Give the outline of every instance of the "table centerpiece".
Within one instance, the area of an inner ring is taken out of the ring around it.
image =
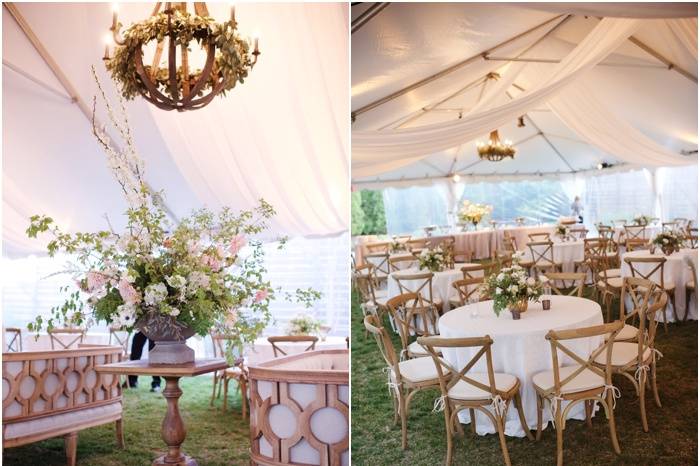
[[[468,200],[464,200],[459,212],[459,219],[463,222],[471,222],[475,230],[484,217],[492,213],[493,207],[490,205],[474,203]]]
[[[505,308],[509,310],[514,320],[520,319],[520,314],[526,312],[529,301],[538,301],[543,292],[543,282],[528,276],[527,271],[518,264],[522,256],[517,253],[513,255],[513,265],[502,269],[497,273],[492,274],[488,276],[484,284],[484,293],[490,296],[493,300],[493,308],[494,312],[498,317]]]
[[[669,256],[675,251],[679,251],[685,240],[685,236],[682,235],[675,231],[667,231],[657,234],[652,241],[652,245],[660,247],[665,256]]]
[[[560,223],[558,223],[555,227],[554,234],[558,237],[563,241],[567,241],[570,237],[570,230],[568,226]]]
[[[650,224],[653,219],[651,216],[645,215],[638,215],[633,218],[633,222],[635,225],[642,226],[646,226]]]
[[[443,271],[447,263],[447,257],[445,251],[439,246],[436,248],[423,250],[417,257],[420,270],[429,270],[433,272]]]

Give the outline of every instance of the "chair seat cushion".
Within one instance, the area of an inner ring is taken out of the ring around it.
[[[388,289],[375,289],[374,291],[374,295],[376,299],[387,298]]]
[[[626,324],[624,326],[618,334],[615,341],[622,341],[629,340],[637,338],[640,329],[632,325]],[[607,335],[606,338],[607,341]]]
[[[534,265],[539,268],[557,267],[561,267],[562,263],[557,261],[553,262],[545,261],[539,261],[534,264]]]
[[[614,342],[611,360],[611,366],[627,366],[637,358],[638,352],[638,342]],[[602,365],[606,364],[606,351],[602,351],[595,359],[595,363]],[[643,354],[643,360],[646,361],[651,357],[651,349],[645,346]]]
[[[566,394],[579,392],[605,386],[605,382],[604,378],[589,369],[585,369],[568,382],[561,387],[561,393]],[[553,371],[544,371],[538,373],[533,376],[533,384],[541,390],[549,390],[553,388],[554,384],[554,376]],[[559,377],[560,381],[565,379],[581,366],[573,366],[559,367]]]
[[[438,375],[436,366],[431,357],[420,357],[418,358],[405,360],[399,363],[399,371],[404,379],[410,382],[417,383],[435,380],[437,384]],[[395,376],[394,369],[391,367],[391,377],[392,381],[396,381]]]
[[[619,268],[612,268],[610,269],[606,269],[605,273],[600,271],[598,275],[600,279],[602,279],[607,275],[608,278],[614,278],[621,277],[621,269]]]
[[[470,384],[463,380],[459,380],[448,392],[448,397],[452,399],[461,400],[476,400],[489,399],[491,395],[489,392]],[[506,392],[513,388],[519,382],[516,376],[504,373],[494,373],[495,384],[498,391]],[[474,373],[468,372],[465,376],[485,385],[489,385],[488,373]]]
[[[621,277],[614,277],[612,278],[608,278],[607,282],[602,280],[598,281],[598,285],[601,289],[602,288],[606,286],[613,288],[622,288],[623,284],[623,278]]]
[[[122,406],[121,402],[115,402],[105,405],[91,408],[81,409],[39,418],[5,424],[3,421],[3,439],[7,440],[20,438],[29,436],[38,437],[59,430],[63,432],[78,431],[84,428],[101,424],[99,419],[104,419],[104,423],[110,422],[122,413]]]
[[[429,356],[430,354],[427,350],[416,341],[414,341],[408,345],[408,351],[413,355],[422,355]]]

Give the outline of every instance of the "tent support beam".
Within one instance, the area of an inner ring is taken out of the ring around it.
[[[482,59],[484,54],[487,54],[512,43],[538,29],[565,15],[556,15],[548,20],[510,38],[482,52],[472,56],[458,63],[401,89],[389,95],[368,104],[356,110],[351,112],[352,120],[364,113],[399,97],[411,91],[430,83],[447,75],[477,60]]]
[[[675,64],[655,50],[650,47],[646,44],[633,36],[629,36],[628,40],[647,53],[661,62],[668,67],[669,70],[673,70],[695,83],[698,84],[698,78],[691,73]]]
[[[74,102],[73,98],[61,91],[43,81],[39,79],[3,58],[2,64],[9,69],[46,90],[72,103]]]
[[[90,124],[93,125],[93,119],[92,110],[82,98],[70,81],[36,35],[29,24],[20,12],[16,5],[12,2],[3,2],[3,5],[11,15],[40,56],[59,81],[66,91],[72,102],[76,104]],[[159,202],[168,215],[177,223],[179,219],[163,200],[159,197]],[[95,125],[101,128],[102,124],[95,117]],[[149,189],[153,192],[155,191],[146,183]],[[111,142],[117,146],[116,142],[112,141]]]
[[[558,59],[532,58],[506,57],[496,57],[488,56],[484,58],[489,61],[521,62],[534,63],[541,63],[556,64],[562,61]],[[623,67],[636,68],[647,68],[660,69],[665,68],[664,66],[651,64],[635,64],[613,63],[607,63],[601,62],[595,66]]]
[[[372,5],[359,16],[351,23],[351,34],[353,34],[366,24],[375,16],[388,6],[390,2],[377,2]]]

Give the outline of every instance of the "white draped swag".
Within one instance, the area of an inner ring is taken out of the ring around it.
[[[166,205],[176,219],[199,207],[244,209],[252,207],[261,197],[271,203],[278,213],[272,228],[272,234],[308,237],[338,235],[349,229],[349,142],[346,128],[349,111],[347,66],[349,47],[346,4],[237,4],[237,21],[244,37],[259,33],[262,55],[245,82],[203,109],[184,113],[162,111],[139,98],[126,104],[138,151],[145,160],[147,181],[155,190],[164,190]],[[109,3],[16,3],[16,7],[45,50],[43,58],[7,9],[3,8],[3,253],[13,257],[41,251],[42,245],[26,239],[24,232],[31,214],[49,214],[67,231],[88,231],[106,228],[105,213],[117,229],[127,205],[109,171],[104,154],[93,138],[88,117],[97,89],[89,69],[94,66],[105,88],[116,103],[115,89],[101,60],[104,50],[102,39],[112,22]],[[152,3],[121,3],[119,18],[124,25],[149,17]],[[221,20],[229,16],[229,4],[209,4],[211,15]],[[45,60],[53,61],[64,77],[59,80]],[[98,117],[103,123],[108,120],[98,103]]]
[[[353,102],[352,161],[353,181],[359,187],[375,187],[397,182],[413,183],[458,173],[465,176],[495,175],[536,176],[553,173],[583,173],[604,161],[629,168],[696,165],[697,155],[681,155],[680,150],[697,150],[697,4],[624,4],[507,4],[499,7],[498,19],[504,29],[496,39],[488,4],[422,6],[410,12],[392,4],[353,37]],[[512,139],[519,151],[515,161],[478,164],[473,143],[495,129],[501,129],[501,139]],[[394,25],[410,23],[413,14],[421,18],[418,28],[425,39],[416,51],[408,51],[410,41]],[[469,49],[447,62],[443,55],[429,56],[429,50],[449,50],[452,35]],[[683,76],[631,42],[640,40],[656,54],[682,68]],[[444,66],[428,70],[419,66],[442,59]],[[385,59],[363,55],[376,45]],[[514,124],[524,114],[530,133]],[[469,26],[458,25],[460,15],[469,14]],[[497,79],[477,81],[491,72],[498,73]],[[392,72],[402,71],[410,77],[392,79]],[[454,65],[472,55],[478,58],[461,66]],[[600,19],[565,14],[607,16]],[[427,55],[426,61],[417,61],[417,54]],[[416,63],[409,65],[411,55]]]

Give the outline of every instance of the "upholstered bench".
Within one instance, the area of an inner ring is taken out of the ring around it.
[[[94,366],[120,361],[123,348],[114,346],[87,346],[72,350],[2,353],[3,410],[2,414],[3,448],[9,448],[60,436],[64,436],[67,461],[68,466],[76,465],[77,436],[80,430],[108,423],[115,422],[117,442],[120,448],[124,447],[122,424],[122,397],[118,377],[108,374],[99,374],[94,370]]]

